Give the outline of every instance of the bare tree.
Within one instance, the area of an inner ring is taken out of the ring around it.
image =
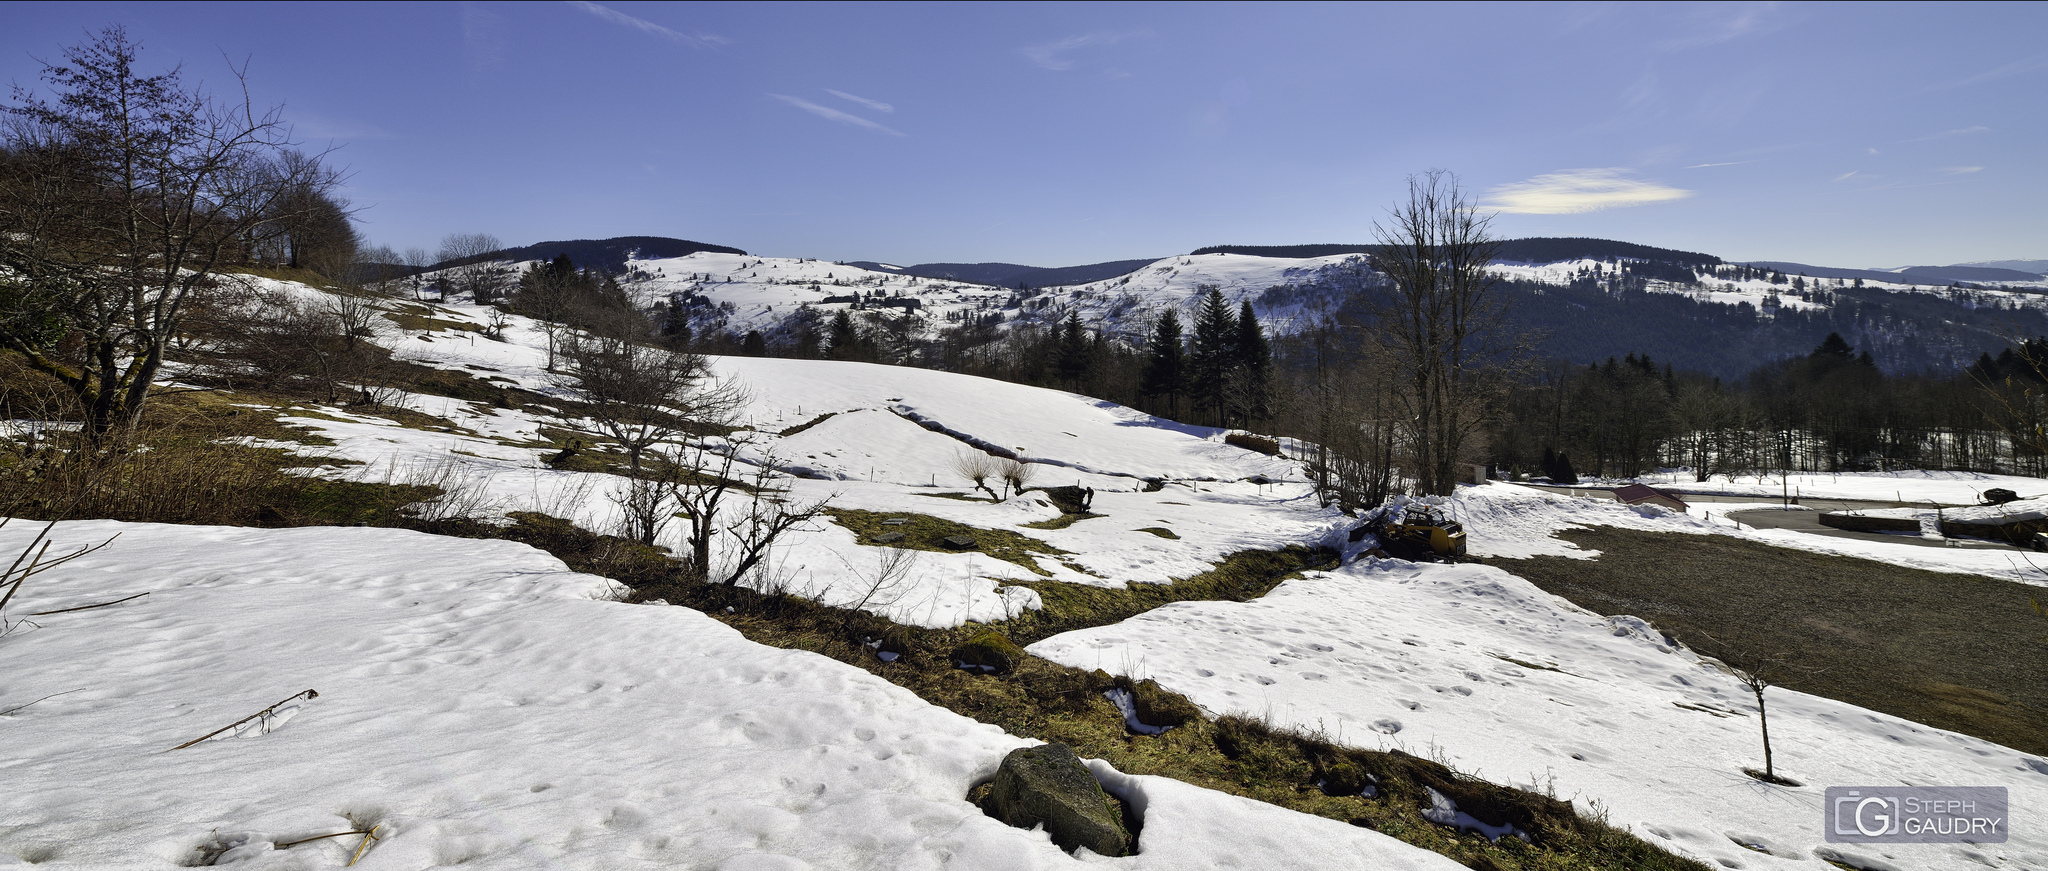
[[[498,298],[508,280],[509,269],[489,256],[505,247],[495,236],[485,233],[456,233],[445,236],[438,252],[439,261],[444,264],[445,280],[453,284],[456,292],[469,294],[475,303],[486,304]]]
[[[244,89],[241,103],[223,103],[181,84],[179,70],[143,77],[134,69],[139,48],[120,27],[108,27],[89,43],[64,49],[64,64],[46,64],[42,75],[55,100],[17,88],[0,141],[0,346],[63,383],[80,399],[87,442],[99,448],[126,440],[140,419],[155,376],[191,299],[213,287],[217,268],[245,257],[255,228],[276,217],[287,190],[325,192],[339,180],[316,158],[285,160],[292,143],[277,109],[258,114]]]
[[[1418,491],[1427,494],[1451,494],[1458,480],[1457,467],[1484,424],[1482,401],[1509,349],[1500,345],[1504,310],[1487,267],[1499,245],[1488,234],[1489,217],[1480,215],[1449,172],[1435,170],[1409,179],[1409,201],[1392,210],[1388,224],[1373,227],[1378,246],[1371,264],[1388,278],[1371,309],[1380,340],[1392,356],[1389,388],[1401,407],[1406,447]]]
[[[1749,768],[1744,771],[1764,781],[1784,785],[1799,785],[1776,774],[1768,727],[1765,691],[1792,674],[1811,672],[1812,668],[1796,664],[1786,654],[1761,649],[1751,644],[1723,641],[1701,632],[1702,643],[1693,644],[1694,649],[1716,660],[1721,667],[1752,693],[1756,702],[1764,755],[1765,767],[1761,773]]]
[[[903,595],[903,588],[918,563],[918,552],[907,548],[881,547],[878,560],[873,569],[864,571],[847,564],[860,582],[851,598],[842,606],[847,612],[841,628],[847,627],[864,611],[872,606],[884,607],[895,604]]]
[[[431,253],[423,248],[415,246],[407,248],[402,254],[399,262],[403,265],[407,274],[407,280],[416,301],[423,301],[425,282],[422,274],[435,262]]]
[[[296,269],[307,269],[329,279],[342,280],[356,263],[356,253],[362,242],[352,223],[350,204],[333,193],[336,179],[320,165],[320,158],[289,148],[278,155],[276,165],[279,192],[264,221],[253,230],[252,237],[256,253],[262,259]]]
[[[765,456],[749,472],[737,470],[740,443],[727,442],[716,447],[701,442],[694,448],[679,449],[633,482],[614,501],[626,511],[629,536],[651,544],[671,517],[685,521],[683,562],[686,573],[710,583],[732,586],[765,566],[782,536],[822,515],[830,497],[808,502],[791,502],[787,488],[777,486],[775,457]],[[720,554],[713,546],[722,534],[727,543]]]
[[[996,474],[1005,484],[1005,498],[1011,495],[1019,494],[1034,476],[1036,466],[1018,459],[1000,458],[996,462]]]
[[[987,480],[996,475],[996,463],[995,458],[979,450],[971,449],[963,449],[956,452],[952,468],[956,473],[972,482],[975,488],[987,493],[991,498],[991,502],[1001,501],[995,491],[987,485]]]
[[[559,378],[559,384],[579,390],[586,405],[579,411],[589,416],[567,419],[568,428],[617,443],[627,455],[631,474],[637,478],[642,473],[642,457],[650,448],[692,428],[702,431],[726,430],[749,396],[736,382],[715,379],[704,357],[608,337],[571,337],[563,347],[571,371]]]

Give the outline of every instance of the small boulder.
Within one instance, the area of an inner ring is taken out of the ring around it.
[[[903,541],[906,537],[905,533],[896,531],[877,534],[873,536],[870,540],[878,544],[889,544]]]
[[[999,632],[991,629],[978,633],[954,649],[952,657],[958,667],[987,673],[1010,673],[1028,656],[1024,650]]]
[[[1028,829],[1042,824],[1056,845],[1070,853],[1083,846],[1103,856],[1121,856],[1133,853],[1134,838],[1123,823],[1120,805],[1110,798],[1069,747],[1056,743],[1014,750],[1005,758],[981,806],[987,814],[1011,826]]]
[[[1201,710],[1184,696],[1166,690],[1151,679],[1133,682],[1128,677],[1118,676],[1116,686],[1129,694],[1135,718],[1145,726],[1164,731],[1201,718]]]
[[[967,550],[976,548],[976,540],[972,537],[961,535],[943,537],[942,542],[946,547],[957,550]]]

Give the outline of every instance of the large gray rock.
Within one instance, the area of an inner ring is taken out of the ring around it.
[[[1103,856],[1121,856],[1131,853],[1135,841],[1122,822],[1120,809],[1067,745],[1054,743],[1012,751],[1004,760],[983,803],[985,812],[1009,825],[1026,829],[1042,824],[1057,846],[1070,853],[1083,846]]]

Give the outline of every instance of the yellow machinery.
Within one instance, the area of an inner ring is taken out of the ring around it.
[[[1384,543],[1391,551],[1395,542],[1402,542],[1425,548],[1439,558],[1452,558],[1465,556],[1467,536],[1460,523],[1443,516],[1433,509],[1410,509],[1400,522],[1389,525]]]
[[[1461,524],[1451,519],[1437,507],[1412,503],[1402,513],[1401,521],[1388,522],[1389,512],[1380,514],[1353,532],[1353,541],[1361,540],[1368,533],[1376,536],[1379,542],[1378,554],[1411,561],[1427,561],[1462,558],[1465,554],[1467,535]]]

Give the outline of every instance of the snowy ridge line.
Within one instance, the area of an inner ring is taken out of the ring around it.
[[[1130,473],[1095,468],[1085,464],[1046,457],[1021,455],[1013,449],[994,444],[977,436],[947,427],[939,421],[929,418],[906,406],[898,404],[888,409],[899,416],[926,429],[955,439],[997,457],[1067,469],[1108,477],[1124,478],[1142,482],[1166,480],[1159,476],[1148,477]],[[1225,479],[1208,476],[1176,478],[1183,481],[1225,483]]]

